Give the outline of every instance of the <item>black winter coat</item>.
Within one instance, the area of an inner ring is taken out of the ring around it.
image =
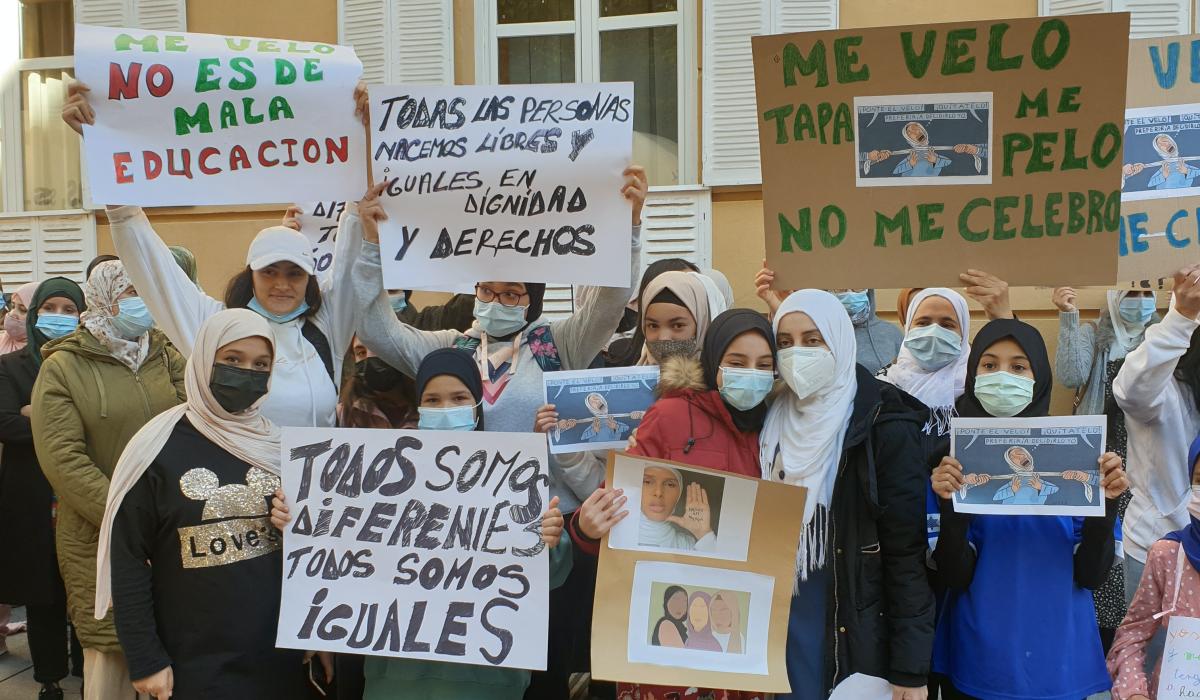
[[[0,357],[0,443],[4,444],[0,464],[0,536],[5,542],[4,575],[0,577],[0,603],[48,605],[64,586],[58,570],[52,517],[53,492],[35,456],[30,418],[20,414],[21,408],[31,404],[31,394],[39,369],[25,348]]]
[[[926,417],[924,405],[901,390],[876,379],[861,366],[857,368],[858,389],[831,502],[830,536],[833,542],[833,562],[836,585],[829,586],[828,617],[835,634],[827,636],[827,677],[833,685],[856,672],[884,678],[897,686],[918,687],[927,683],[935,631],[935,603],[926,572],[926,489],[931,474],[921,446],[920,431]]]

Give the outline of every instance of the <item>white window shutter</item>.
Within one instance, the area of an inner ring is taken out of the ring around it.
[[[761,181],[759,157],[758,123],[750,36],[770,33],[768,8],[763,0],[725,0],[704,3],[703,36],[703,94],[702,175],[704,183],[710,186],[757,183]]]
[[[91,214],[35,217],[0,218],[0,279],[5,291],[11,291],[21,284],[54,276],[64,276],[82,283],[86,265],[96,254],[95,218]]]
[[[38,279],[35,246],[36,235],[34,218],[30,217],[0,219],[0,278],[4,291],[11,292],[21,285]]]
[[[140,28],[162,31],[186,31],[186,0],[135,0],[135,14],[136,26]]]
[[[362,80],[369,84],[380,85],[387,83],[387,56],[386,45],[387,9],[386,0],[339,0],[338,6],[339,32],[339,44],[352,46],[363,65]]]
[[[1191,33],[1192,20],[1191,13],[1191,0],[1113,0],[1113,11],[1127,11],[1131,13],[1130,38],[1137,39]]]
[[[1052,16],[1097,13],[1109,12],[1113,11],[1113,0],[1038,0],[1038,10],[1040,16]]]
[[[133,0],[73,0],[74,20],[79,23],[95,25],[118,27],[127,27],[132,25],[133,6]]]
[[[838,0],[776,0],[773,4],[774,18],[772,33],[785,33],[805,31],[816,31],[834,29],[838,27]]]
[[[395,0],[391,9],[391,29],[388,36],[389,73],[387,79],[390,84],[441,84],[450,85],[454,83],[453,52],[453,11],[452,0]]]

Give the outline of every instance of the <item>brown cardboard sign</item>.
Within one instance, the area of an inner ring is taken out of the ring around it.
[[[970,268],[987,270],[1015,285],[1112,284],[1116,277],[1120,200],[1122,123],[1129,14],[1121,13],[814,32],[753,38],[762,169],[767,258],[780,289],[959,285],[958,274]]]
[[[598,679],[646,684],[771,692],[789,692],[785,657],[789,611],[806,489],[662,460],[610,452],[606,483],[624,490],[630,513],[601,540],[592,629],[592,676]]]
[[[1120,235],[1118,281],[1122,283],[1169,279],[1176,270],[1200,260],[1200,34],[1137,40],[1130,43],[1122,176],[1122,217]]]

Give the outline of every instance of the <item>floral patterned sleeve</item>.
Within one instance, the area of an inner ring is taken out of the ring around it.
[[[1116,632],[1113,645],[1107,659],[1107,667],[1113,679],[1112,700],[1125,700],[1138,695],[1150,697],[1150,680],[1145,671],[1146,647],[1161,624],[1165,625],[1169,617],[1154,619],[1155,615],[1170,604],[1168,596],[1173,588],[1178,543],[1159,541],[1150,549],[1144,573],[1127,615]]]

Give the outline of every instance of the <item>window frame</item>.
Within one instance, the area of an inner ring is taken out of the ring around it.
[[[475,84],[498,84],[499,54],[499,40],[505,38],[573,34],[575,49],[575,83],[599,83],[600,69],[600,33],[606,31],[676,26],[677,32],[678,139],[679,182],[655,185],[655,189],[699,184],[699,144],[697,52],[698,48],[697,7],[691,0],[678,0],[676,11],[600,17],[600,0],[574,0],[575,20],[502,24],[498,22],[498,0],[475,2]]]

